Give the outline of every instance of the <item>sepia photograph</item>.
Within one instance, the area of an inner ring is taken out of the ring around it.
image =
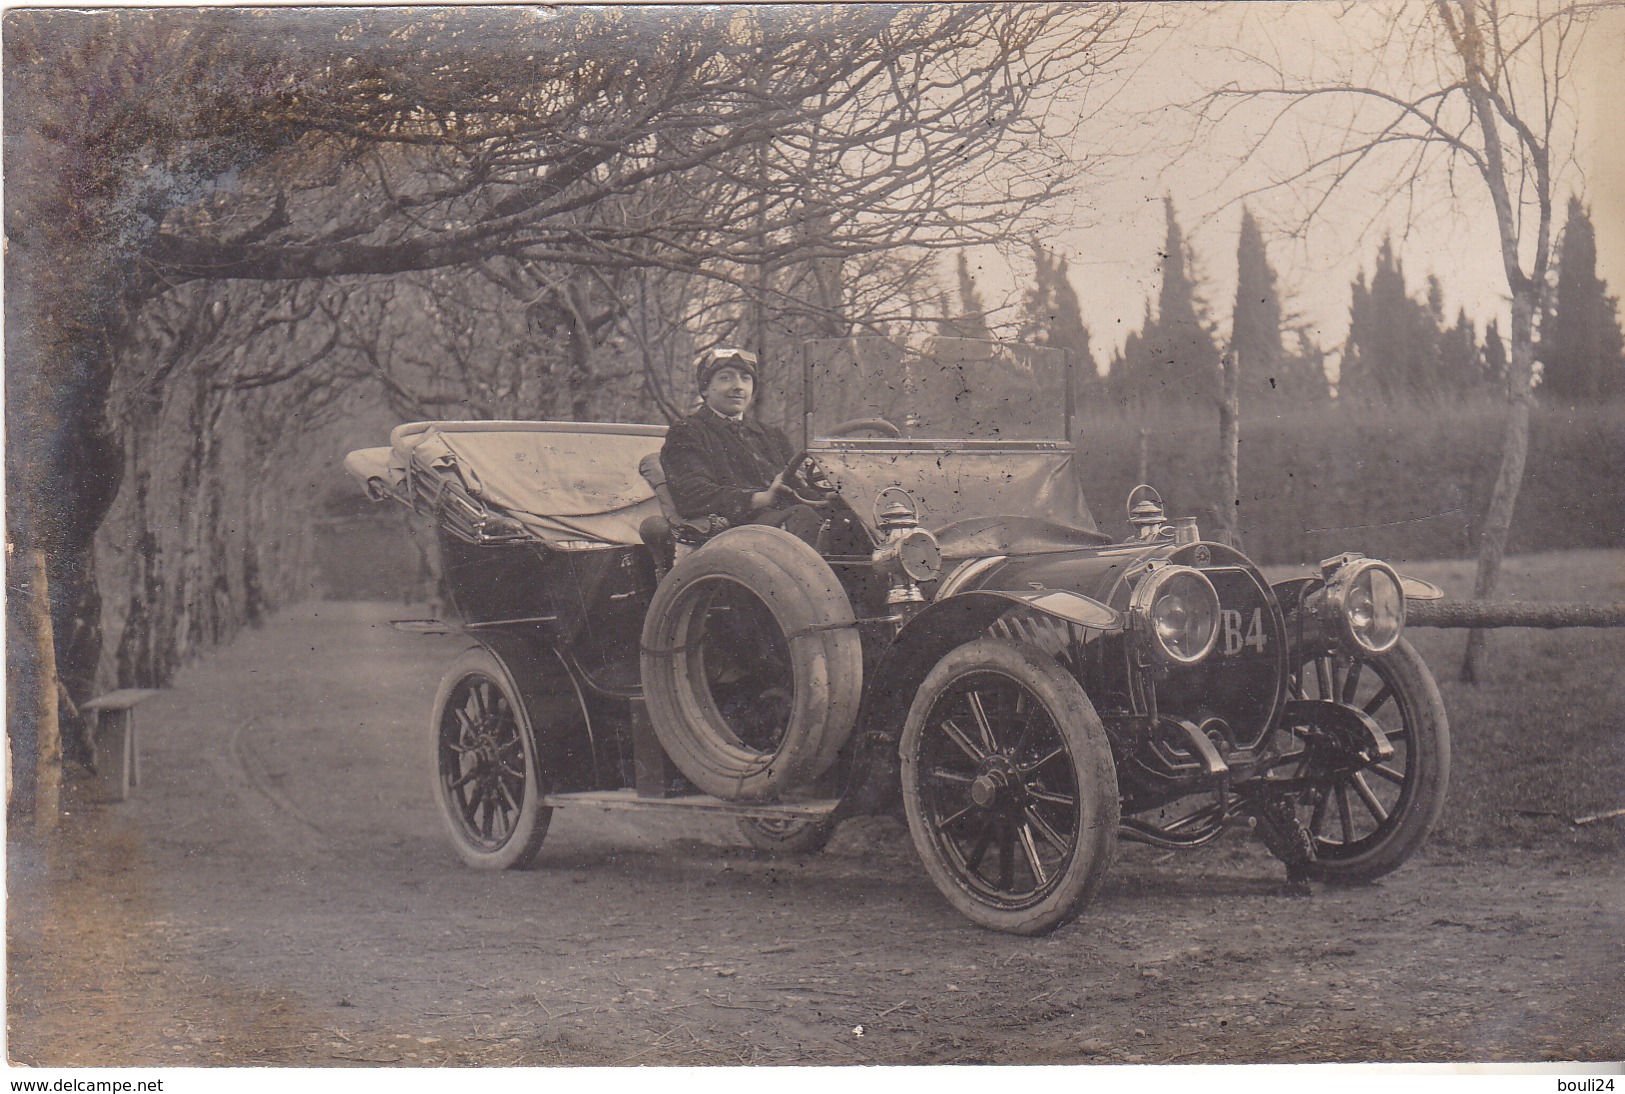
[[[518,1081],[579,1082],[582,1069],[680,1067],[748,1083],[776,1068],[930,1066],[929,1082],[973,1082],[963,1065],[1065,1065],[1050,1082],[1131,1082],[1176,1064],[1182,1080],[1270,1086],[1252,1065],[1393,1065],[1574,1075],[1601,1094],[1625,1068],[1625,248],[1625,0],[9,7],[3,10],[6,716],[5,1063],[9,1076],[188,1074],[336,1069],[543,1069]]]

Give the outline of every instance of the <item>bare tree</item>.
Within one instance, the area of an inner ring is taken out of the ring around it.
[[[124,458],[107,400],[149,308],[210,306],[157,348],[175,364],[144,379],[149,399],[184,378],[182,400],[208,423],[291,408],[284,396],[365,375],[380,383],[414,369],[397,315],[384,323],[371,277],[400,280],[388,292],[466,310],[491,307],[490,298],[438,270],[500,281],[538,317],[578,395],[618,327],[614,288],[627,271],[662,270],[735,288],[757,286],[755,271],[999,238],[1010,218],[1031,213],[1066,185],[1061,141],[1036,101],[1108,64],[1125,45],[1115,7],[846,5],[839,7],[487,8],[303,12],[215,9],[7,13],[8,492],[13,540],[56,561],[70,593],[51,598],[99,626],[89,542],[118,492]],[[305,285],[266,296],[290,308],[292,357],[278,362],[232,352],[244,309],[242,297],[185,293],[188,285],[251,281]],[[209,440],[184,465],[225,458]],[[504,389],[487,356],[469,370]],[[438,332],[453,364],[470,346]],[[343,304],[364,322],[354,329],[333,310]]]
[[[111,394],[111,417],[123,423],[124,488],[108,515],[97,566],[111,595],[106,614],[118,639],[110,662],[119,686],[160,686],[189,655],[229,638],[242,624],[256,621],[297,579],[285,548],[297,542],[298,513],[287,455],[299,447],[294,428],[308,432],[336,415],[343,386],[316,381],[333,372],[337,325],[322,329],[312,317],[337,313],[342,294],[318,283],[290,283],[271,293],[250,291],[244,283],[199,284],[171,294],[147,309],[121,359]]]
[[[1341,191],[1372,181],[1389,201],[1404,202],[1412,213],[1440,199],[1465,206],[1475,200],[1459,180],[1476,179],[1493,215],[1511,307],[1509,401],[1500,467],[1482,533],[1474,597],[1485,600],[1495,591],[1525,465],[1534,390],[1535,324],[1547,292],[1555,189],[1571,155],[1577,124],[1572,105],[1572,67],[1589,22],[1605,4],[1536,1],[1433,0],[1370,11],[1351,7],[1344,13],[1370,33],[1342,54],[1347,62],[1332,76],[1299,76],[1280,57],[1246,56],[1246,65],[1268,71],[1268,81],[1230,84],[1208,94],[1196,105],[1208,139],[1225,137],[1232,125],[1256,123],[1260,108],[1266,114],[1245,148],[1258,154],[1271,136],[1302,122],[1300,133],[1331,134],[1331,141],[1265,187],[1291,186],[1308,193],[1308,217],[1324,214]],[[1461,676],[1472,681],[1486,634],[1475,630],[1470,637]],[[1384,28],[1370,34],[1373,18]]]

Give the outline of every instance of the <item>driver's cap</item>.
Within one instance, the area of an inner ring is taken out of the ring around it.
[[[725,367],[731,367],[747,373],[755,380],[760,380],[758,356],[748,350],[730,347],[716,347],[701,354],[696,360],[696,380],[699,391],[703,393],[716,372]]]

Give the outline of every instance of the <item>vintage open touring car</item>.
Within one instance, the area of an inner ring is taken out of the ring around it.
[[[1101,532],[1081,495],[1067,359],[1051,349],[938,338],[914,347],[871,338],[809,343],[786,408],[806,447],[790,467],[793,488],[823,516],[816,547],[773,526],[703,527],[674,512],[658,462],[664,426],[542,422],[424,422],[397,427],[388,447],[352,452],[345,465],[375,499],[394,499],[437,520],[445,579],[460,620],[405,625],[462,631],[474,644],[448,667],[432,711],[438,798],[457,852],[472,866],[519,869],[536,858],[554,808],[580,806],[705,810],[732,814],[762,850],[816,851],[842,818],[903,808],[917,851],[937,888],[966,917],[989,928],[1034,935],[1072,920],[1099,889],[1119,839],[1192,849],[1237,828],[1254,831],[1297,881],[1366,882],[1400,867],[1422,844],[1444,805],[1450,754],[1446,714],[1430,672],[1402,636],[1408,599],[1435,599],[1439,590],[1353,552],[1273,586],[1239,550],[1202,539],[1193,519],[1167,517],[1153,489],[1135,488],[1122,537]]]

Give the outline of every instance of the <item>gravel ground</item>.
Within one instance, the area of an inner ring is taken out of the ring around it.
[[[446,843],[430,796],[427,712],[439,674],[464,640],[400,635],[385,624],[400,606],[322,603],[288,612],[195,667],[142,708],[144,781],[127,804],[74,804],[61,832],[46,845],[8,845],[9,1059],[27,1065],[304,1065],[1138,1063],[1619,1060],[1625,1057],[1625,870],[1619,857],[1561,845],[1483,852],[1432,848],[1378,886],[1290,896],[1280,866],[1244,837],[1183,856],[1126,845],[1101,898],[1078,922],[1042,940],[1000,936],[968,925],[931,888],[901,824],[887,817],[849,821],[819,857],[780,861],[752,855],[727,820],[560,810],[536,871],[487,875],[462,868]]]

